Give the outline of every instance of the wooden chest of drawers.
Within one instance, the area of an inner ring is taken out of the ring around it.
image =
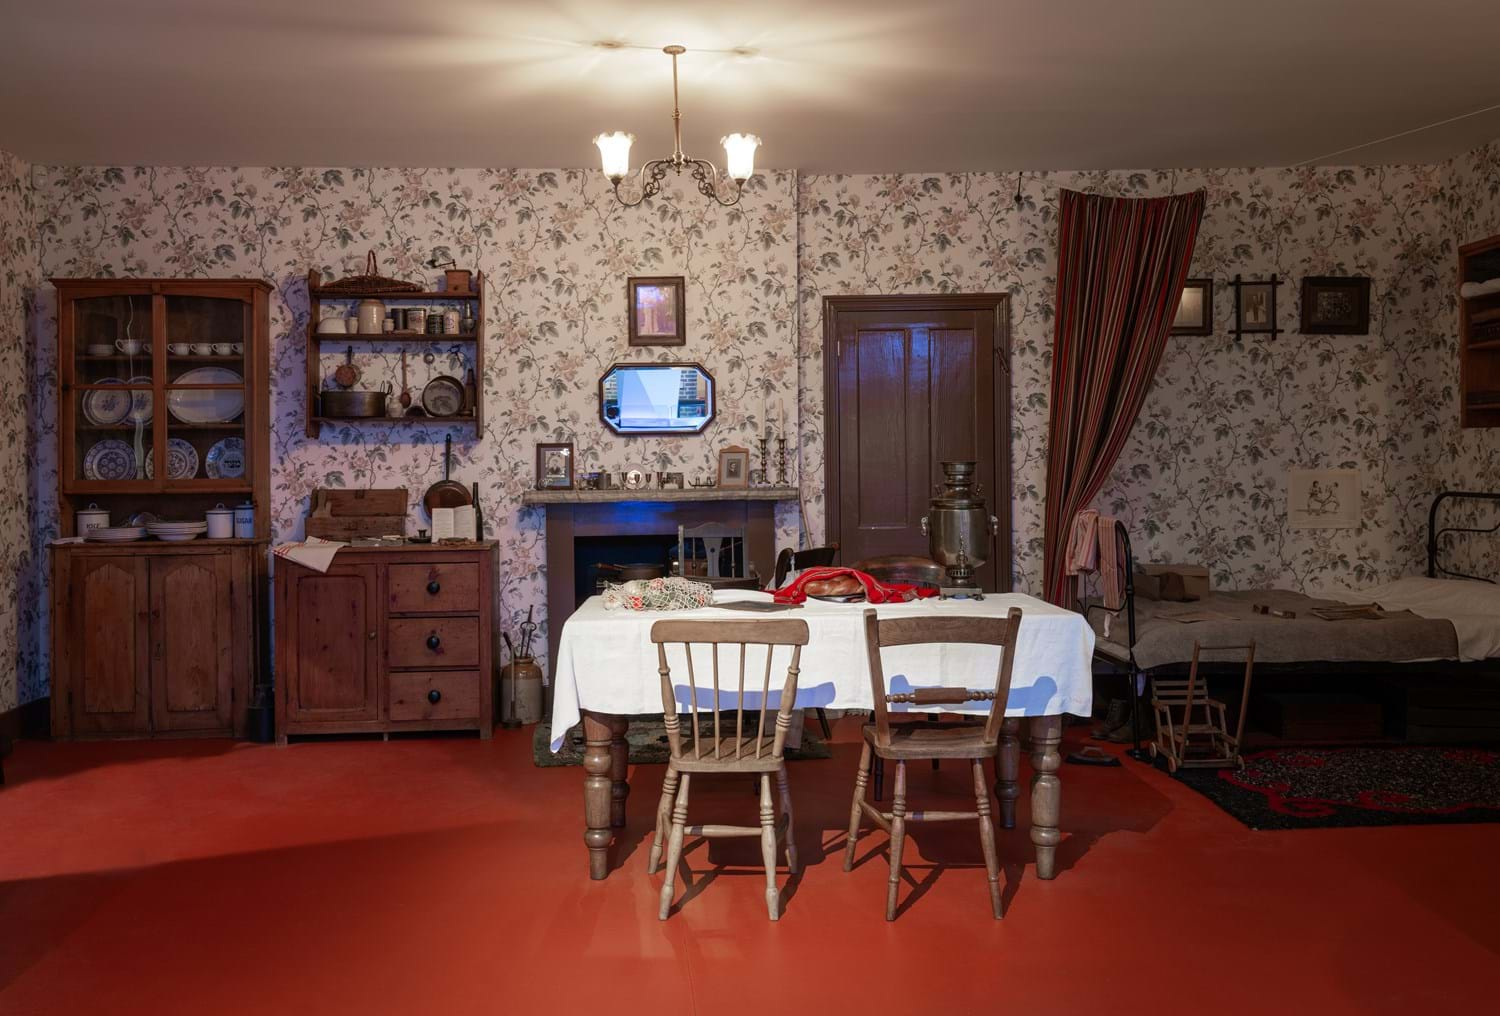
[[[275,564],[275,644],[278,742],[303,734],[476,729],[485,739],[492,735],[491,685],[494,543],[458,546],[349,547],[339,551],[329,572],[320,573],[277,557]]]

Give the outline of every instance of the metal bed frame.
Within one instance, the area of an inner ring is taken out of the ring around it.
[[[1116,527],[1120,559],[1125,562],[1126,576],[1124,604],[1119,610],[1109,611],[1100,603],[1089,603],[1086,594],[1074,597],[1080,612],[1087,616],[1094,610],[1117,617],[1123,613],[1126,619],[1128,659],[1124,665],[1131,688],[1131,720],[1134,746],[1126,753],[1139,760],[1150,762],[1149,753],[1142,747],[1140,703],[1144,679],[1151,675],[1137,664],[1134,651],[1137,637],[1134,577],[1134,561],[1130,541],[1124,525],[1120,523]],[[1438,516],[1443,503],[1450,500],[1500,503],[1500,492],[1444,490],[1436,495],[1429,507],[1426,576],[1459,578],[1495,583],[1497,579],[1469,574],[1444,567],[1438,561],[1442,537],[1451,534],[1493,534],[1500,530],[1500,521],[1490,526],[1454,526],[1438,527]],[[1406,672],[1425,666],[1399,663],[1376,664],[1362,663],[1357,668],[1373,673]],[[1295,672],[1306,664],[1262,664],[1257,669],[1265,671]],[[1477,664],[1453,664],[1458,667],[1488,669],[1493,664],[1482,662]],[[1118,668],[1122,661],[1104,655],[1103,661]],[[1328,670],[1329,664],[1317,664],[1320,670]],[[1096,647],[1096,659],[1102,657]],[[1081,592],[1084,584],[1080,581],[1078,588]]]

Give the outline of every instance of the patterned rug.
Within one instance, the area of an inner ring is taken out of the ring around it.
[[[665,764],[670,754],[663,717],[658,713],[632,718],[627,734],[630,764]],[[584,743],[581,723],[571,728],[561,749],[555,754],[549,749],[550,724],[542,722],[534,728],[533,752],[535,765],[539,767],[582,766]],[[785,758],[789,761],[831,758],[831,752],[827,744],[813,728],[804,728],[800,749],[786,749]],[[712,714],[700,715],[700,728],[706,741],[712,738]],[[734,715],[730,714],[721,721],[721,730],[733,733]],[[688,723],[684,721],[682,735],[690,739]]]
[[[1500,822],[1500,751],[1475,748],[1417,747],[1351,747],[1347,748],[1279,748],[1246,755],[1244,770],[1184,769],[1174,775],[1252,829],[1277,830],[1340,827]]]

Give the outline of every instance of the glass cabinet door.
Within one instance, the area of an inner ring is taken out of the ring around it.
[[[73,436],[71,480],[84,482],[146,482],[153,474],[153,421],[155,417],[152,296],[144,294],[82,298],[73,302],[71,363],[64,366],[72,373],[71,404],[60,407],[71,419]]]
[[[164,297],[165,371],[166,474],[163,481],[166,488],[210,486],[223,490],[250,489],[251,482],[246,439],[246,377],[247,345],[252,339],[251,307],[244,299],[167,293]]]

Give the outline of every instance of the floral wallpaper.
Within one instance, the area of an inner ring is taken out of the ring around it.
[[[842,293],[999,292],[1011,294],[1015,588],[1037,591],[1041,564],[1057,202],[1060,187],[1123,196],[1152,196],[1205,188],[1209,199],[1191,274],[1215,279],[1213,336],[1172,336],[1155,385],[1100,505],[1128,521],[1137,557],[1206,563],[1220,586],[1368,584],[1411,571],[1423,562],[1427,503],[1435,491],[1461,478],[1476,479],[1469,463],[1454,469],[1444,443],[1456,439],[1456,360],[1452,291],[1454,240],[1448,221],[1444,166],[1047,173],[803,177],[799,195],[803,490],[813,542],[822,538],[822,297]],[[1292,530],[1285,525],[1287,469],[1356,466],[1363,474],[1363,519],[1359,530]],[[1301,277],[1346,274],[1372,277],[1372,318],[1369,336],[1305,336],[1298,331]],[[1274,273],[1284,280],[1278,295],[1281,336],[1233,336],[1233,278],[1264,279]],[[1494,163],[1475,172],[1494,184]]]
[[[36,601],[23,595],[32,573],[30,474],[32,459],[28,328],[32,295],[39,284],[39,264],[34,244],[35,230],[31,165],[0,150],[0,644],[17,648],[0,654],[0,714],[43,694],[19,681],[32,670],[24,663],[37,619]]]
[[[715,469],[719,447],[747,445],[784,411],[795,428],[798,365],[795,314],[795,175],[763,172],[751,181],[739,206],[726,209],[700,198],[690,181],[635,209],[621,208],[599,172],[515,170],[98,167],[48,169],[39,176],[36,200],[41,262],[47,276],[188,276],[264,278],[276,288],[272,300],[272,518],[276,539],[298,538],[314,487],[406,486],[414,503],[442,473],[444,427],[406,424],[329,427],[317,441],[304,435],[306,274],[314,266],[328,278],[363,272],[368,250],[377,250],[381,274],[433,284],[440,274],[423,266],[435,250],[485,274],[484,435],[454,428],[454,479],[478,484],[488,535],[500,541],[499,620],[508,630],[531,604],[545,615],[544,515],[520,505],[521,494],[534,485],[537,442],[574,441],[581,471],[642,467],[700,475]],[[607,434],[597,416],[597,378],[614,360],[700,360],[717,380],[717,415],[705,434],[697,437],[624,439]],[[687,346],[634,348],[626,346],[626,277],[681,274],[687,278]],[[46,286],[42,353],[48,380],[41,390],[46,489],[55,489],[54,436],[55,296]],[[399,376],[399,352],[376,355],[365,346],[357,359],[368,371],[360,386]],[[420,355],[409,356],[413,386],[434,372],[469,366],[440,345],[430,366]],[[796,542],[799,526],[795,504],[778,514],[781,542]],[[56,532],[54,502],[39,511],[39,530]],[[343,359],[340,350],[322,364],[326,375]]]

